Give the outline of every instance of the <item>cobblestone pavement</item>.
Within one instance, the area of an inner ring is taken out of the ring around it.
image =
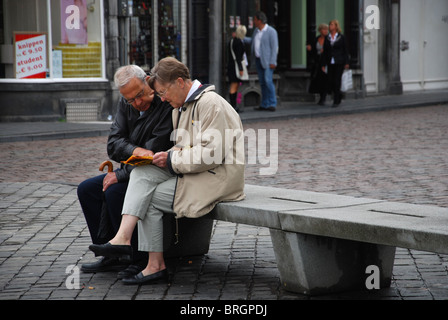
[[[98,164],[108,158],[105,149],[106,137],[8,143],[1,143],[2,152],[0,158],[5,167],[0,176],[0,299],[163,299],[170,300],[187,299],[206,300],[227,299],[274,300],[309,299],[448,299],[448,255],[437,254],[397,248],[391,287],[379,290],[354,292],[312,298],[284,291],[281,287],[268,229],[215,221],[210,251],[206,256],[169,260],[168,265],[173,275],[173,283],[138,287],[122,285],[114,273],[80,274],[80,289],[67,289],[68,267],[94,260],[93,255],[87,248],[90,243],[90,237],[76,197],[76,187],[79,182],[98,173]],[[245,129],[263,130],[278,129],[279,145],[278,172],[271,176],[259,176],[259,170],[262,164],[248,165],[246,171],[246,183],[397,201],[448,207],[448,106],[430,107],[328,117],[252,123],[245,125]]]

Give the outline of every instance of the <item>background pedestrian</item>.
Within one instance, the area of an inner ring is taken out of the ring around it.
[[[333,103],[332,107],[338,107],[342,100],[342,96],[340,88],[341,86],[341,79],[344,69],[349,69],[349,60],[345,37],[342,33],[338,20],[331,20],[329,24],[329,34],[324,44],[324,54],[325,58],[323,63],[322,70],[328,69],[328,73],[329,85],[330,89],[333,93]]]
[[[326,68],[322,69],[321,67],[323,63],[324,55],[324,46],[325,40],[328,35],[329,30],[327,24],[320,24],[318,28],[319,34],[312,43],[307,45],[307,50],[310,51],[313,62],[311,72],[311,77],[309,89],[309,93],[318,93],[320,97],[318,104],[321,105],[325,105],[325,101],[328,90],[328,81],[327,72]]]
[[[246,76],[248,80],[247,67],[247,58],[245,50],[245,46],[243,41],[246,35],[247,31],[246,26],[240,25],[232,36],[229,44],[228,61],[228,68],[227,73],[230,84],[229,89],[229,93],[230,103],[234,109],[238,112],[240,111],[237,105],[237,99],[238,91],[241,81],[245,80]]]
[[[262,111],[276,111],[277,103],[276,91],[273,79],[273,74],[277,65],[278,45],[278,35],[276,30],[267,24],[267,18],[265,13],[261,12],[257,12],[254,17],[254,24],[256,27],[252,39],[252,52],[255,56],[258,75],[262,93],[262,99],[260,107],[255,108],[255,110]]]

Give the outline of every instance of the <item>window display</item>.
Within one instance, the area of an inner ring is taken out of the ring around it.
[[[152,54],[152,31],[151,22],[152,12],[151,1],[147,0],[133,0],[133,15],[130,20],[130,32],[129,55],[130,64],[135,64],[141,66],[145,71],[149,72],[152,64],[153,55]]]
[[[159,59],[166,57],[174,57],[181,61],[180,52],[181,39],[180,20],[180,7],[179,9],[180,1],[178,0],[165,0],[161,1],[159,0],[158,6],[159,10],[159,35],[158,33],[159,41]]]
[[[51,79],[68,78],[103,78],[103,74],[102,25],[102,0],[3,0],[1,15],[1,29],[0,74],[2,78],[7,79],[47,78]]]
[[[53,42],[53,61],[56,62],[59,56],[62,55],[62,78],[98,78],[102,76],[102,60],[100,11],[99,1],[87,0],[51,0],[51,4],[52,20],[56,20],[59,14],[60,23],[52,23],[51,29]],[[57,77],[59,72],[53,73],[53,77]]]
[[[46,78],[47,62],[47,56],[46,54],[47,42],[45,33],[28,33],[16,32],[14,36],[15,66],[16,79],[29,78]]]

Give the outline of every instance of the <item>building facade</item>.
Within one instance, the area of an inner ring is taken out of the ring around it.
[[[268,23],[277,29],[279,36],[279,52],[277,73],[278,83],[278,93],[281,101],[307,101],[315,99],[306,93],[309,82],[309,59],[304,45],[313,41],[319,24],[328,22],[333,19],[339,20],[343,32],[346,37],[350,58],[350,66],[354,75],[354,89],[346,94],[352,97],[363,97],[367,95],[386,94],[399,94],[410,91],[442,89],[448,88],[448,64],[443,61],[448,54],[448,37],[439,37],[448,27],[448,2],[443,0],[284,0],[277,1],[269,0],[256,0],[246,1],[226,0],[224,6],[225,22],[224,37],[228,41],[233,30],[240,23],[248,26],[248,35],[252,35],[253,29],[252,15],[257,9],[267,13]],[[243,89],[249,96],[251,90]]]
[[[347,39],[351,68],[354,73],[354,89],[346,94],[357,97],[373,94],[399,94],[408,91],[448,88],[448,65],[444,60],[448,53],[448,38],[440,36],[448,26],[448,1],[441,0],[191,0],[0,0],[0,121],[27,121],[46,120],[79,121],[104,120],[114,115],[119,94],[113,83],[114,72],[119,66],[135,63],[148,72],[158,60],[167,56],[174,56],[189,66],[193,77],[216,86],[218,92],[225,96],[227,91],[226,72],[228,57],[228,44],[232,33],[239,24],[245,24],[250,38],[254,30],[253,16],[259,9],[268,15],[268,23],[277,29],[279,37],[278,65],[275,76],[280,101],[311,101],[315,98],[308,93],[310,59],[306,50],[306,44],[313,41],[320,23],[338,19]],[[243,84],[243,106],[256,105],[258,90],[254,63],[251,63],[251,82]]]
[[[0,121],[50,121],[54,120],[69,121],[80,121],[103,120],[114,115],[119,94],[113,83],[114,72],[119,66],[127,64],[139,64],[146,72],[162,57],[173,56],[186,63],[191,63],[198,71],[197,75],[202,76],[207,73],[201,64],[190,58],[192,52],[188,40],[198,38],[197,33],[193,34],[187,29],[187,15],[198,16],[192,9],[202,6],[202,21],[207,11],[203,4],[207,1],[191,1],[195,6],[187,6],[187,1],[174,0],[0,0]],[[204,44],[210,39],[201,39]]]
[[[412,91],[444,89],[448,88],[448,65],[445,60],[448,55],[448,37],[442,36],[448,29],[448,2],[443,0],[364,0],[364,11],[371,5],[378,6],[380,14],[380,30],[363,28],[363,68],[366,92],[370,94],[394,92],[398,93]]]
[[[101,113],[100,106],[109,103],[110,85],[106,75],[105,26],[105,9],[103,1],[69,0],[25,0],[21,1],[4,0],[0,2],[0,43],[1,47],[0,66],[0,121],[47,120],[57,120],[65,117],[67,107],[80,103],[90,112],[90,106],[97,106],[97,113]]]

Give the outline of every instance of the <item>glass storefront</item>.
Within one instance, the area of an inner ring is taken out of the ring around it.
[[[1,33],[0,74],[2,79],[62,79],[105,78],[104,72],[102,0],[1,0]]]
[[[180,0],[158,0],[158,6],[159,10],[158,21],[159,32],[158,37],[159,41],[158,52],[158,58],[161,59],[165,57],[174,57],[181,61],[181,41]]]
[[[279,35],[279,45],[280,43],[278,63],[280,67],[286,69],[305,69],[307,65],[307,54],[306,49],[307,35],[307,31],[309,27],[309,21],[307,21],[307,15],[309,8],[307,8],[308,0],[286,0],[282,1],[266,0],[252,0],[248,1],[226,0],[225,29],[227,41],[229,42],[232,34],[240,24],[247,26],[247,36],[251,37],[255,27],[253,24],[253,16],[256,11],[260,10],[265,12],[268,18],[268,23],[276,29]],[[327,23],[333,19],[338,19],[342,28],[344,27],[344,16],[345,0],[315,0],[315,22],[317,26],[321,23]]]
[[[306,52],[306,32],[307,28],[306,17],[306,0],[296,0],[291,2],[291,63],[290,68],[295,69],[306,68],[307,61],[306,60],[307,57]]]
[[[306,44],[307,16],[307,0],[295,0],[291,2],[290,14],[291,24],[291,69],[301,69],[306,68],[307,62]],[[316,29],[320,24],[324,23],[328,24],[331,20],[336,19],[340,22],[340,26],[344,31],[344,0],[316,0],[315,5],[316,9],[315,16]]]
[[[141,66],[146,72],[150,71],[151,67],[157,61],[165,57],[172,56],[182,61],[181,46],[181,0],[125,0],[126,4],[132,5],[132,10],[128,11],[126,15],[120,16],[124,19],[126,27],[122,29],[123,34],[125,50],[122,54],[127,55],[121,59],[123,64],[135,64]]]
[[[130,64],[135,64],[141,66],[147,73],[151,68],[153,60],[152,47],[153,35],[152,28],[152,19],[151,19],[153,11],[151,1],[147,0],[133,0],[133,6],[132,15],[130,19],[130,30],[129,55]]]
[[[316,0],[316,24],[317,26],[322,23],[328,24],[330,20],[336,19],[338,20],[341,28],[344,33],[344,22],[345,0]]]

